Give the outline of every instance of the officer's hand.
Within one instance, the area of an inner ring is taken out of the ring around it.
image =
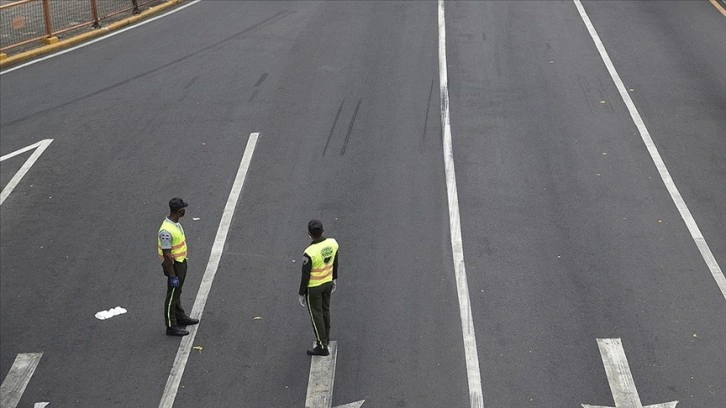
[[[334,279],[333,282],[333,286],[331,290],[331,293],[335,292],[337,285],[337,279]]]
[[[180,282],[178,276],[168,277],[169,285],[174,288],[179,288],[180,286]]]
[[[305,297],[304,295],[299,295],[299,299],[298,300],[301,306],[305,307],[306,306],[306,302]]]

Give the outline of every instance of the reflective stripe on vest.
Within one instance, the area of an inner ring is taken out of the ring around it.
[[[328,238],[323,241],[310,245],[304,252],[309,256],[312,262],[310,279],[307,287],[316,287],[333,280],[333,265],[339,246],[336,239]]]
[[[175,261],[180,262],[185,261],[187,254],[187,248],[184,231],[174,223],[167,219],[165,219],[161,226],[157,235],[157,252],[159,257],[163,259],[163,253],[160,240],[158,236],[162,230],[165,230],[171,234],[172,238],[171,254]]]

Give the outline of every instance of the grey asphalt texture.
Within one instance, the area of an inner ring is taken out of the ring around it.
[[[164,335],[162,311],[165,283],[155,251],[155,235],[174,195],[191,202],[183,222],[189,242],[190,266],[181,303],[191,311],[223,210],[250,132],[261,133],[194,345],[176,399],[175,407],[304,407],[310,360],[305,351],[314,339],[305,310],[297,304],[301,254],[308,242],[306,221],[318,217],[341,245],[339,287],[332,300],[332,336],[339,344],[333,405],[366,399],[364,407],[468,407],[467,377],[451,253],[439,106],[437,8],[435,2],[254,2],[204,1],[178,13],[73,52],[3,75],[0,80],[1,155],[50,137],[55,140],[3,204],[0,214],[0,374],[4,379],[17,353],[44,351],[44,355],[19,406],[50,400],[50,407],[158,407],[180,340]],[[679,400],[678,408],[720,408],[726,406],[726,303],[672,201],[572,2],[447,2],[447,38],[452,129],[464,249],[486,408],[614,405],[595,339],[621,337],[643,405]],[[726,92],[726,20],[708,1],[585,2],[585,7],[721,268],[726,264]],[[22,164],[26,155],[3,162],[0,172],[3,187]],[[119,305],[129,311],[101,322],[93,314]]]

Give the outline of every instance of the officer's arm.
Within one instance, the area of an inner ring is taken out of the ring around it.
[[[175,272],[173,267],[174,259],[171,254],[171,249],[162,249],[163,257],[163,261],[162,265],[168,277],[176,277]]]
[[[306,293],[310,277],[312,266],[312,262],[310,257],[306,254],[304,254],[302,269],[301,280],[299,291],[299,295],[302,296]]]
[[[335,255],[333,265],[333,280],[336,280],[338,276],[337,277],[338,265],[338,260],[339,250],[338,250]]]

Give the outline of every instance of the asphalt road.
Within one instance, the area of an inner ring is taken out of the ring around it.
[[[190,271],[181,300],[190,312],[202,278],[222,214],[250,133],[261,133],[194,343],[177,395],[174,407],[303,407],[306,395],[312,333],[305,311],[296,303],[301,253],[308,242],[306,221],[318,217],[341,244],[339,287],[333,298],[333,337],[339,344],[333,406],[365,399],[364,407],[469,407],[469,392],[451,246],[440,115],[437,4],[433,2],[255,2],[203,1],[182,11],[92,45],[3,75],[0,80],[1,155],[46,139],[55,139],[0,208],[0,374],[5,378],[18,353],[44,352],[19,406],[50,401],[49,407],[158,407],[180,340],[164,335],[162,308],[165,284],[155,252],[155,235],[173,195],[191,202],[184,224],[190,247]],[[726,406],[726,302],[672,200],[574,4],[570,2],[446,2],[447,49],[451,124],[464,249],[485,408],[614,406],[596,339],[620,338],[643,406],[678,400],[678,408],[720,408]],[[726,19],[708,1],[588,2],[584,4],[677,186],[721,267],[726,259]],[[0,179],[4,188],[31,152],[2,162]],[[119,305],[129,312],[103,321],[93,314]]]

